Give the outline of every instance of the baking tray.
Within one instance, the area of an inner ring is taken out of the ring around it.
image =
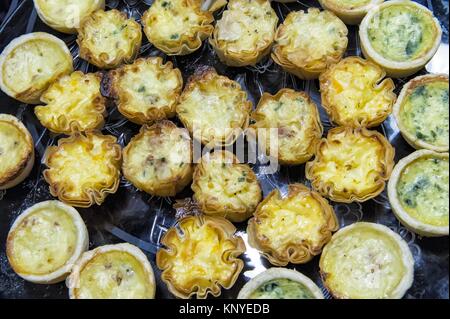
[[[160,273],[155,264],[155,253],[159,247],[160,238],[168,228],[175,224],[177,213],[172,206],[175,202],[193,196],[189,187],[174,198],[156,198],[139,191],[123,179],[116,194],[110,195],[102,206],[95,206],[88,209],[78,209],[87,224],[90,238],[90,248],[112,243],[129,242],[138,246],[145,251],[154,268],[157,281],[157,298],[174,298],[160,279]],[[9,266],[5,253],[5,244],[8,231],[13,221],[22,211],[36,203],[53,198],[42,175],[43,167],[41,160],[47,146],[54,145],[60,137],[50,133],[40,125],[33,112],[33,108],[12,99],[0,92],[0,112],[12,114],[21,119],[29,129],[35,141],[36,163],[30,177],[14,189],[0,192],[0,298],[68,298],[68,292],[64,283],[52,285],[39,285],[26,282],[18,277]],[[399,234],[407,241],[415,258],[415,281],[405,298],[449,298],[449,252],[448,237],[438,238],[421,238],[402,227],[393,215],[385,192],[376,198],[362,204],[357,203],[345,204],[332,203],[342,227],[358,221],[368,221],[384,224]],[[140,56],[159,56],[172,61],[182,72],[185,80],[201,65],[215,66],[219,73],[238,81],[248,93],[250,99],[255,105],[265,90],[273,94],[285,87],[306,91],[319,106],[321,117],[326,133],[331,125],[320,103],[317,81],[302,81],[284,72],[269,58],[255,67],[231,68],[221,64],[211,47],[206,43],[195,53],[182,57],[167,57],[144,40]],[[56,35],[67,43],[73,55],[75,68],[87,72],[97,70],[79,58],[75,37],[56,32],[42,23],[37,16],[32,0],[12,0],[0,28],[0,52],[14,38],[22,34],[37,31],[45,31]],[[289,183],[300,182],[310,186],[304,175],[304,166],[282,167],[274,174],[264,175],[264,165],[251,165],[259,178],[265,197],[276,187],[285,192]],[[438,53],[426,68],[431,72],[448,72],[448,0],[429,0],[419,2],[432,10],[441,22],[444,31],[443,42]],[[247,245],[247,251],[242,257],[246,265],[232,290],[223,290],[221,298],[236,298],[239,290],[248,280],[271,266],[258,252]],[[138,132],[139,127],[125,120],[113,105],[110,110],[103,133],[115,135],[121,145],[126,145],[132,136]],[[383,133],[396,148],[396,161],[414,151],[400,135],[393,118],[389,117],[378,130]],[[107,8],[118,8],[139,21],[142,13],[154,1],[150,0],[111,0],[107,2]],[[272,3],[281,20],[291,11],[320,6],[318,2],[305,0],[290,4]],[[322,285],[318,270],[318,256],[309,263],[295,267],[322,287],[326,297],[330,297]],[[356,27],[349,27],[349,47],[346,55],[361,55]],[[240,233],[246,242],[246,223],[236,225]],[[408,79],[396,80],[397,93]]]

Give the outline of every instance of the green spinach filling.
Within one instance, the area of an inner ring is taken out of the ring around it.
[[[306,286],[299,282],[288,279],[276,279],[267,282],[262,285],[251,294],[250,299],[316,299],[312,293]]]

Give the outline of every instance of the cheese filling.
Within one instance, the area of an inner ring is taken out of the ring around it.
[[[38,0],[36,1],[40,8],[44,13],[45,17],[57,22],[59,24],[69,28],[75,28],[79,27],[80,20],[87,16],[93,10],[98,8],[93,6],[94,0]]]
[[[371,0],[327,0],[330,2],[334,4],[335,6],[342,7],[349,10],[357,9],[365,6],[371,3]]]
[[[265,283],[259,287],[250,295],[249,299],[316,299],[309,289],[303,284],[299,282],[288,279],[281,278],[279,279],[275,279]]]
[[[23,132],[16,126],[11,123],[4,121],[0,121],[0,183],[4,175],[15,171],[21,163],[28,155],[30,148],[27,138]]]

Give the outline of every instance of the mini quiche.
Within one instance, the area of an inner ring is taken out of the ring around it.
[[[144,27],[144,31],[150,43],[168,55],[186,55],[195,51],[201,47],[203,41],[210,36],[214,28],[212,24],[214,20],[212,12],[202,10],[200,0],[155,0],[150,8],[144,14],[142,18],[142,23]]]
[[[379,4],[383,3],[385,0],[319,0],[319,2],[324,9],[329,10],[336,14],[342,21],[349,25],[358,25],[370,9]]]
[[[403,0],[395,0],[386,2],[371,9],[362,21],[359,32],[362,51],[365,57],[373,61],[383,67],[389,76],[397,78],[400,77],[405,77],[415,73],[424,67],[435,54],[441,42],[442,30],[439,22],[427,8],[413,1]]]
[[[306,164],[306,176],[311,182],[314,189],[324,196],[336,202],[350,203],[356,201],[361,203],[377,196],[384,190],[386,182],[390,177],[394,164],[395,150],[382,134],[362,128],[338,127],[329,131],[327,138],[323,139],[318,145],[315,159]]]
[[[271,144],[277,146],[278,150],[278,160],[281,165],[295,165],[302,164],[309,160],[314,154],[316,145],[320,140],[323,133],[323,129],[317,107],[308,95],[304,92],[297,92],[291,89],[282,89],[274,96],[264,93],[251,117],[255,123],[250,126],[258,137],[258,142],[266,149],[266,154],[271,154],[270,149]],[[278,140],[275,145],[267,131],[274,128],[278,129]]]
[[[339,299],[401,299],[413,283],[414,267],[414,260],[408,245],[399,235],[383,225],[364,222],[358,222],[342,229],[333,236],[329,244],[325,247],[321,256],[319,265],[323,282],[333,296]]]
[[[236,281],[244,265],[243,261],[237,257],[245,252],[245,244],[241,237],[235,236],[236,229],[230,222],[221,217],[199,216],[191,216],[180,220],[177,227],[170,228],[162,238],[161,243],[164,247],[157,252],[156,259],[157,265],[162,272],[161,278],[167,284],[169,291],[179,298],[187,299],[195,296],[200,299],[204,299],[210,294],[217,298],[221,293],[221,288],[230,289]]]
[[[0,114],[0,190],[10,189],[21,183],[30,173],[33,167],[35,158],[34,143],[31,135],[22,122],[12,115],[4,114]]]
[[[44,172],[44,178],[50,186],[50,191],[53,196],[57,197],[62,201],[73,206],[86,208],[94,204],[101,205],[108,195],[116,192],[119,185],[120,177],[121,151],[120,145],[116,144],[116,137],[95,132],[87,132],[85,133],[76,133],[67,138],[60,139],[57,146],[50,146],[46,151],[43,161],[48,168]]]
[[[215,29],[210,39],[210,42],[222,62],[230,66],[239,67],[256,64],[263,58],[270,53],[275,34],[277,28],[278,18],[269,1],[265,0],[256,0],[252,1],[244,0],[231,0],[228,5],[227,10],[223,13],[222,17],[216,24]]]
[[[294,11],[288,14],[284,23],[280,25],[276,33],[272,56],[273,60],[285,70],[293,74],[302,79],[316,79],[328,66],[336,63],[341,59],[347,48],[348,42],[347,36],[348,32],[347,28],[343,22],[330,11],[321,11],[317,8],[310,8],[307,12],[301,11]]]
[[[175,113],[176,104],[181,93],[183,85],[183,79],[180,70],[174,67],[171,62],[164,63],[161,57],[150,57],[145,59],[139,59],[130,65],[125,65],[117,69],[110,72],[109,77],[111,89],[111,95],[116,99],[119,112],[132,122],[142,125],[148,123],[150,124],[158,120],[174,117]]]
[[[262,197],[262,192],[259,183],[255,174],[247,164],[241,164],[232,152],[224,151],[217,151],[213,153],[207,153],[196,167],[194,174],[192,188],[194,192],[194,198],[199,205],[203,213],[213,216],[222,216],[233,222],[242,222],[248,219],[254,212]]]
[[[101,246],[93,250],[84,253],[74,266],[73,271],[66,281],[69,288],[69,295],[71,299],[154,299],[156,289],[154,273],[152,267],[145,254],[137,247],[127,243],[120,244]]]
[[[150,127],[146,126],[142,127],[139,134],[132,138],[130,142],[123,150],[123,161],[122,170],[125,178],[139,189],[156,196],[174,196],[183,189],[191,182],[193,173],[192,158],[191,139],[187,130],[183,128],[179,128],[172,122],[166,120],[157,123]]]
[[[449,82],[448,75],[437,75],[429,74],[414,78],[404,86],[394,107],[394,116],[402,134],[406,141],[412,146],[417,149],[428,149],[440,152],[448,152],[449,148]]]
[[[127,63],[133,61],[141,47],[142,37],[141,25],[132,18],[128,18],[126,14],[115,9],[107,11],[98,10],[82,21],[77,40],[80,50],[79,54],[81,58],[98,67],[108,69],[114,68],[123,63]]]
[[[389,78],[383,79],[386,74],[382,68],[372,62],[356,57],[349,57],[332,66],[320,76],[320,87],[323,106],[328,114],[332,122],[342,126],[359,127],[374,127],[379,125],[391,114],[393,106],[396,100],[396,96],[393,92],[395,88],[394,82]]]
[[[73,71],[73,65],[72,56],[67,46],[63,41],[52,35],[42,32],[36,32],[23,35],[15,39],[8,44],[0,56],[0,87],[3,92],[11,97],[24,103],[32,104],[36,104],[40,103],[40,97],[44,91],[48,88],[51,83],[61,76],[69,74]]]
[[[440,236],[448,236],[449,232],[449,153],[438,153],[428,150],[421,150],[413,153],[400,161],[394,169],[393,173],[388,185],[388,192],[389,198],[393,211],[403,225],[412,231],[420,235],[429,237]]]
[[[6,248],[7,257],[12,268],[19,276],[28,281],[43,284],[49,284],[63,281],[70,273],[74,264],[88,248],[88,232],[83,220],[75,209],[58,201],[46,201],[37,204],[27,209],[15,220],[8,234]]]
[[[248,128],[250,113],[252,108],[252,104],[247,98],[247,93],[241,88],[240,84],[224,76],[218,75],[212,67],[206,67],[198,70],[189,80],[180,98],[176,109],[178,116],[184,125],[194,137],[199,139],[203,144],[211,146],[232,144],[242,132],[242,130]]]
[[[45,105],[35,107],[35,113],[41,124],[54,133],[69,134],[78,131],[83,131],[95,129],[100,129],[104,124],[104,117],[106,114],[105,99],[101,94],[100,89],[102,78],[100,73],[92,74],[94,73],[84,74],[78,70],[70,75],[64,76],[60,78],[50,86],[48,90],[41,96],[41,100]]]
[[[294,270],[283,268],[271,268],[258,275],[250,281],[243,287],[238,296],[238,299],[324,299],[324,296],[319,287],[310,279],[301,273]]]
[[[328,201],[302,184],[290,184],[288,190],[287,197],[282,197],[278,189],[269,194],[258,207],[253,218],[249,221],[247,231],[250,245],[260,251],[264,257],[268,259],[271,264],[278,266],[285,266],[289,263],[300,264],[308,262],[315,256],[321,253],[323,246],[330,240],[332,233],[338,229],[338,223],[333,208],[329,205]]]
[[[105,0],[34,0],[34,5],[39,16],[43,22],[52,28],[60,32],[72,34],[76,33],[81,21],[97,10],[105,8]]]

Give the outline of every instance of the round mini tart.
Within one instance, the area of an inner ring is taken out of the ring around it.
[[[241,88],[240,84],[224,76],[218,75],[212,67],[199,69],[189,80],[180,98],[176,109],[178,116],[184,125],[194,137],[199,139],[204,144],[210,146],[214,146],[230,144],[234,143],[238,136],[248,127],[250,114],[252,107],[252,103],[248,100],[246,91]]]
[[[87,229],[83,220],[76,209],[58,201],[47,201],[36,204],[25,210],[14,222],[8,234],[6,248],[7,257],[12,268],[19,276],[28,281],[41,284],[50,284],[63,281],[70,273],[74,264],[88,248],[89,241]]]
[[[37,12],[41,20],[50,27],[61,32],[71,34],[77,33],[81,21],[87,17],[96,10],[105,8],[105,0],[33,0]]]
[[[329,205],[328,201],[302,184],[290,184],[287,196],[282,197],[278,189],[270,193],[258,207],[253,218],[249,221],[247,231],[249,244],[260,251],[264,257],[268,259],[271,264],[278,266],[285,266],[289,263],[298,264],[307,263],[315,256],[321,253],[323,246],[331,239],[332,233],[338,229],[338,223],[333,208]]]
[[[110,245],[101,246],[93,250],[84,253],[75,265],[71,274],[67,279],[67,285],[69,288],[69,295],[71,299],[154,299],[156,288],[154,273],[152,267],[145,254],[136,246],[126,243]]]
[[[278,18],[269,1],[265,0],[257,0],[253,1],[241,0],[231,0],[228,4],[227,10],[223,13],[222,17],[216,24],[215,29],[209,41],[214,48],[221,61],[230,66],[239,67],[257,64],[262,59],[270,53],[277,28]]]
[[[433,237],[449,235],[449,153],[439,153],[428,150],[421,150],[413,153],[400,161],[394,169],[388,185],[388,193],[393,212],[406,228],[422,236]]]
[[[140,49],[142,40],[142,33],[140,24],[132,18],[128,18],[126,14],[115,9],[107,11],[98,10],[82,21],[77,40],[80,50],[79,54],[81,58],[98,67],[108,69],[114,68],[123,63],[128,63],[134,60]]]
[[[214,28],[212,24],[214,20],[212,12],[202,10],[200,1],[196,0],[155,0],[151,6],[142,17],[142,23],[144,27],[144,31],[150,43],[168,55],[186,55],[195,51],[201,47],[203,41],[211,35]]]
[[[386,2],[372,8],[365,17],[360,26],[359,33],[362,51],[365,57],[382,66],[390,77],[406,77],[417,72],[421,69],[429,62],[436,52],[441,42],[442,30],[439,22],[427,8],[413,1],[400,0]]]
[[[394,116],[402,134],[406,141],[412,146],[417,149],[427,149],[439,152],[448,152],[449,148],[449,82],[448,75],[440,74],[429,74],[414,78],[404,86],[394,107]]]
[[[12,115],[4,114],[0,114],[0,190],[10,189],[21,183],[30,173],[33,167],[35,158],[34,143],[31,135],[22,122]]]
[[[174,67],[171,62],[164,63],[161,57],[151,57],[149,58],[136,60],[132,65],[125,65],[117,69],[110,72],[109,77],[111,91],[111,95],[116,99],[119,112],[128,119],[133,122],[141,125],[146,124],[150,124],[158,120],[174,117],[176,104],[181,93],[183,85],[183,79],[180,70]]]
[[[291,89],[283,89],[273,96],[268,93],[264,93],[251,117],[254,122],[250,127],[258,137],[258,142],[266,150],[266,154],[271,154],[270,148],[271,144],[276,145],[278,149],[278,160],[281,165],[297,165],[302,164],[309,160],[314,154],[316,145],[321,139],[323,132],[323,128],[320,120],[320,116],[316,105],[305,92],[297,92]],[[276,144],[271,140],[270,129],[278,129],[278,140]]]
[[[24,103],[32,104],[36,104],[40,103],[40,97],[44,91],[48,88],[51,83],[61,76],[69,74],[73,71],[73,65],[72,56],[66,44],[61,40],[50,34],[42,32],[36,32],[23,35],[11,41],[5,48],[0,56],[0,87],[3,92],[11,97]]]
[[[319,77],[320,73],[324,72],[328,66],[337,63],[341,59],[347,48],[348,42],[347,36],[348,32],[347,28],[343,22],[330,11],[321,11],[317,8],[310,8],[307,12],[301,11],[294,11],[288,14],[284,23],[280,25],[276,33],[272,56],[273,60],[285,70],[295,75],[301,79],[315,79]]]
[[[384,189],[393,169],[395,150],[383,135],[375,131],[371,131],[363,128],[337,127],[329,131],[327,137],[318,144],[315,159],[306,164],[306,177],[310,180],[313,187],[323,196],[327,197],[333,201],[346,203],[357,202],[363,202],[378,196]]]
[[[238,296],[238,299],[324,299],[324,296],[319,287],[310,279],[301,273],[294,270],[283,268],[270,268],[257,276],[250,281],[243,287]]]
[[[251,217],[262,198],[262,192],[257,177],[248,164],[241,164],[233,153],[226,151],[217,151],[213,153],[207,153],[196,166],[193,179],[192,189],[194,192],[194,198],[199,205],[203,213],[213,216],[222,216],[233,222],[242,222]]]
[[[384,2],[384,0],[319,0],[319,2],[324,9],[331,11],[337,15],[342,21],[348,25],[358,25],[362,20],[369,10],[375,6]]]
[[[372,62],[356,57],[349,57],[332,66],[320,76],[320,88],[322,100],[322,104],[329,116],[332,122],[342,126],[359,127],[374,127],[380,125],[391,114],[393,106],[396,100],[396,96],[394,93],[395,85],[391,78],[384,78],[386,74],[382,68]]]
[[[192,180],[193,169],[192,160],[192,150],[191,139],[187,130],[183,128],[179,128],[173,123],[166,120],[157,123],[150,127],[146,126],[142,127],[139,134],[132,138],[130,142],[123,150],[123,161],[122,170],[125,178],[139,189],[156,196],[174,196],[188,185]]]
[[[164,247],[157,252],[156,258],[157,266],[162,272],[161,277],[163,282],[167,284],[169,291],[179,298],[187,299],[195,296],[199,299],[205,299],[210,294],[218,298],[221,293],[221,288],[230,289],[235,283],[244,265],[243,261],[237,257],[245,252],[245,244],[241,237],[235,236],[236,228],[228,221],[222,217],[199,216],[191,216],[180,220],[177,226],[170,228],[162,238],[161,243]]]
[[[42,125],[55,133],[65,134],[69,135],[75,132],[102,128],[104,124],[104,117],[106,114],[105,99],[101,94],[100,89],[102,78],[100,73],[92,73],[84,74],[78,70],[70,75],[64,76],[58,79],[55,83],[51,84],[49,88],[41,97],[41,101],[47,105],[36,106],[34,110],[37,117]]]
[[[43,161],[48,168],[44,172],[44,177],[50,187],[51,194],[66,203],[73,206],[87,208],[94,204],[101,205],[107,196],[116,192],[118,188],[120,180],[121,149],[115,137],[95,132],[87,132],[85,133],[77,133],[67,138],[60,139],[57,146],[51,146],[47,148]]]
[[[342,229],[334,235],[328,245],[326,245],[321,256],[319,265],[323,282],[333,297],[340,299],[401,299],[413,283],[414,275],[414,260],[408,245],[399,235],[383,225],[364,222],[358,222]]]

